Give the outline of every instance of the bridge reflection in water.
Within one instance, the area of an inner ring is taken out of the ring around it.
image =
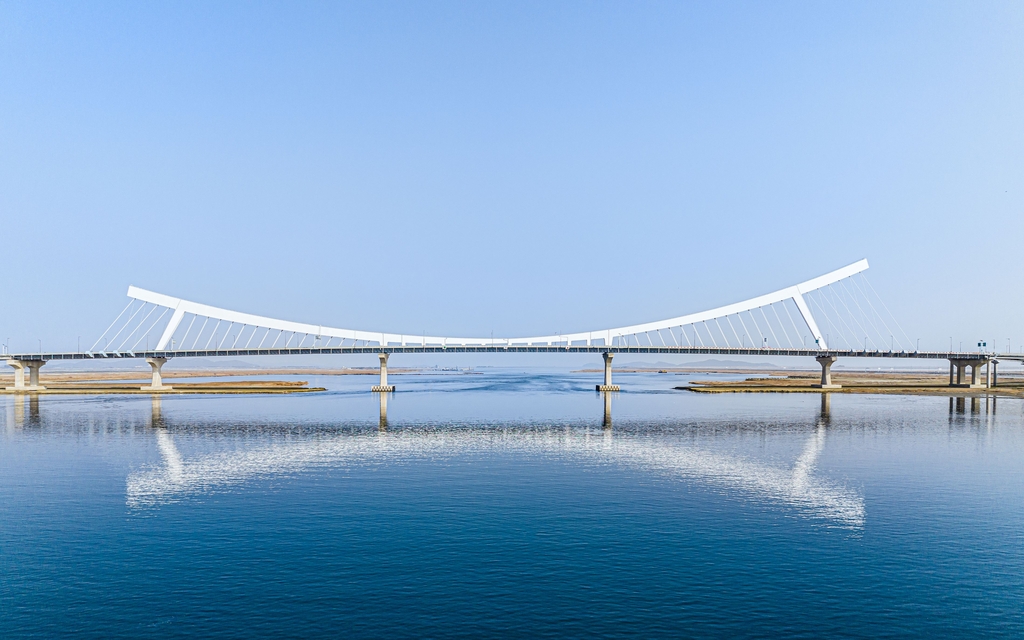
[[[288,474],[340,464],[358,464],[389,459],[425,459],[495,451],[529,454],[553,454],[580,460],[614,464],[649,473],[695,481],[789,507],[806,516],[825,519],[838,526],[856,529],[863,527],[865,516],[864,497],[857,491],[816,475],[816,465],[826,442],[830,393],[822,395],[822,412],[792,466],[772,464],[687,443],[629,433],[612,434],[610,394],[603,394],[605,406],[604,427],[599,433],[585,427],[548,427],[525,425],[501,428],[476,428],[387,431],[386,394],[381,393],[381,428],[375,432],[324,433],[270,443],[263,441],[249,449],[203,454],[192,457],[183,457],[165,423],[158,396],[154,396],[152,426],[163,463],[128,475],[125,497],[130,508],[147,507],[269,475]]]

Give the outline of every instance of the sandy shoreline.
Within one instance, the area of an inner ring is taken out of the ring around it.
[[[318,369],[314,368],[240,369],[163,371],[164,384],[170,387],[160,393],[238,394],[243,393],[297,393],[325,390],[321,387],[309,387],[307,381],[283,380],[266,380],[267,376],[325,375],[334,376],[349,375],[378,376],[377,368]],[[702,393],[821,393],[822,389],[813,386],[820,381],[820,374],[812,371],[780,371],[749,369],[640,368],[624,368],[614,373],[660,373],[666,375],[666,388]],[[974,389],[948,386],[948,374],[917,372],[850,372],[833,370],[833,383],[842,387],[828,392],[918,395],[992,395],[1024,397],[1024,377],[1017,373],[1000,375],[998,387]],[[154,391],[140,388],[149,385],[151,378],[149,371],[59,371],[40,374],[41,394],[146,394]],[[680,386],[668,377],[683,374],[725,374],[751,376],[741,380],[692,380]],[[20,393],[6,388],[13,385],[13,374],[0,375],[0,393]],[[407,368],[389,370],[390,375],[423,375],[431,370]],[[571,373],[601,374],[601,369],[581,369]]]
[[[873,372],[838,372],[832,371],[832,382],[842,388],[825,390],[813,387],[820,382],[820,374],[809,372],[804,373],[774,372],[759,377],[736,381],[702,380],[674,387],[675,389],[703,393],[853,393],[870,394],[925,395],[994,395],[1012,397],[1024,397],[1024,378],[1018,375],[1008,376],[1000,374],[997,387],[983,388],[950,387],[948,374]]]

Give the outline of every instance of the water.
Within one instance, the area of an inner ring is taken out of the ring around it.
[[[951,413],[948,398],[833,395],[827,407],[813,394],[700,395],[670,390],[684,377],[652,374],[617,375],[624,391],[612,398],[610,429],[592,375],[495,370],[481,375],[396,376],[384,431],[369,376],[305,378],[328,393],[290,396],[85,397],[0,398],[0,636],[186,636],[519,637],[1014,636],[1024,634],[1024,424],[1021,401],[1006,399]]]

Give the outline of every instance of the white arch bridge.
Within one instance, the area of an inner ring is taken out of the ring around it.
[[[605,379],[599,390],[618,390],[611,380],[611,360],[615,353],[695,354],[815,357],[822,367],[822,388],[833,388],[829,370],[838,357],[949,359],[951,385],[980,386],[979,369],[997,359],[1022,359],[1022,355],[969,352],[919,352],[866,279],[867,260],[862,260],[823,275],[770,293],[722,307],[663,320],[615,328],[517,338],[467,338],[394,333],[347,329],[276,319],[207,305],[130,286],[128,304],[87,352],[8,354],[8,363],[15,368],[15,390],[39,390],[38,369],[49,360],[103,358],[145,358],[153,367],[152,391],[171,389],[162,384],[160,369],[170,357],[195,357],[342,354],[379,354],[382,378],[374,391],[394,391],[387,381],[387,358],[394,353],[519,353],[526,352],[601,353],[605,361]],[[971,382],[965,383],[964,372],[970,368]]]

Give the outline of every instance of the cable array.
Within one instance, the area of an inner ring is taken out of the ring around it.
[[[877,351],[906,351],[913,344],[865,276],[867,261],[862,261],[806,282],[736,304],[663,321],[597,331],[526,338],[457,338],[358,331],[285,321],[217,308],[132,287],[128,289],[131,300],[89,351],[94,352],[133,352],[140,349],[166,351],[201,351],[235,349],[331,348],[357,346],[492,346],[509,345],[652,347],[800,349],[830,349]]]

